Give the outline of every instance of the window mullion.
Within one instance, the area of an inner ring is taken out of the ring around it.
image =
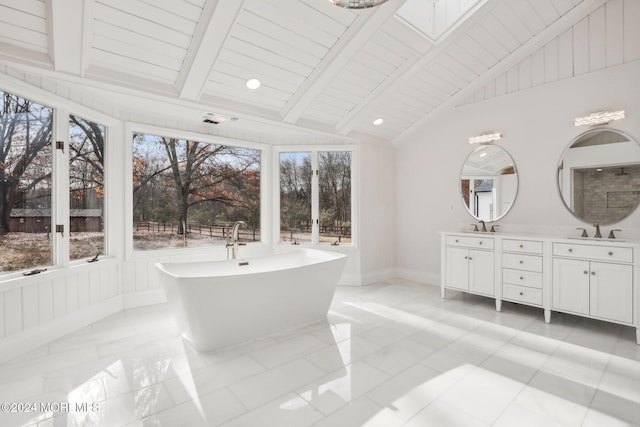
[[[61,108],[54,111],[54,128],[53,133],[54,137],[53,174],[52,180],[53,190],[52,211],[53,261],[56,266],[63,267],[69,265],[69,235],[70,231],[69,214],[69,129],[68,125],[69,119],[69,112]],[[64,144],[62,149],[56,149],[56,141],[60,141]],[[56,232],[56,225],[63,225],[63,233]]]
[[[312,168],[312,195],[311,199],[312,205],[311,213],[312,219],[312,244],[319,244],[319,216],[320,218],[319,209],[319,169],[318,152],[314,150],[311,154]]]

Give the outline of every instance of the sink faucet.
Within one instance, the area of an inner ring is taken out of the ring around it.
[[[232,247],[232,259],[236,259],[238,254],[239,245],[244,245],[239,242],[239,229],[241,225],[246,227],[246,223],[243,221],[236,221],[234,224],[231,235],[227,237],[231,237],[231,241],[227,240],[226,248]]]
[[[595,227],[595,233],[594,237],[597,238],[602,238],[601,232],[600,229],[599,224],[595,223],[597,224],[592,225]]]
[[[484,220],[480,220],[479,222],[482,226],[481,231],[483,232],[487,232],[486,224],[485,224]]]

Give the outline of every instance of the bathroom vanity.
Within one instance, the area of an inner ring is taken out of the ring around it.
[[[480,232],[441,232],[441,294],[444,299],[448,289],[466,292],[495,298],[496,310],[501,311],[502,300],[538,307],[544,310],[545,322],[550,323],[553,311],[573,314],[635,327],[637,341],[640,345],[640,242],[610,239],[578,238],[556,238],[541,236]]]

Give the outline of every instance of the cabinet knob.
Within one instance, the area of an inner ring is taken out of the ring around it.
[[[521,244],[520,243],[519,247],[522,248],[525,246]]]
[[[479,244],[482,245],[483,243],[484,242],[480,241]]]
[[[573,252],[573,250],[574,249],[570,248],[569,247],[568,252]]]
[[[595,277],[596,273],[597,272],[592,271],[591,274],[592,275],[594,275]]]
[[[522,296],[523,296],[523,292],[519,292],[519,295]]]
[[[588,274],[588,271],[585,270],[583,273],[584,274]]]
[[[458,243],[459,241],[460,240],[456,239],[455,242]]]
[[[607,253],[609,254],[607,255],[612,256],[613,254],[613,252],[611,251]]]
[[[523,280],[523,278],[524,277],[520,276],[520,280]]]
[[[469,259],[466,255],[464,258],[465,259]]]
[[[472,257],[467,258],[470,260],[472,260]]]
[[[523,260],[520,260],[519,263],[522,264],[524,263]]]

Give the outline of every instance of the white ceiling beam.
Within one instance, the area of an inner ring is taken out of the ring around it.
[[[465,17],[468,13],[468,19],[460,18],[461,23],[457,25],[453,31],[445,38],[440,38],[441,42],[434,47],[418,60],[412,57],[401,67],[388,77],[361,102],[358,106],[353,109],[336,125],[336,129],[339,134],[345,135],[349,133],[354,129],[366,118],[372,113],[379,101],[383,98],[391,91],[397,91],[399,86],[405,83],[417,73],[423,69],[456,40],[458,36],[465,33],[477,23],[483,17],[494,9],[503,0],[485,0],[478,3],[466,12]]]
[[[412,125],[393,139],[392,143],[398,145],[408,140],[415,130],[436,119],[440,112],[447,111],[455,106],[460,102],[525,59],[538,50],[589,15],[609,0],[585,0],[536,35],[511,54],[504,58],[463,89],[450,97],[444,102],[434,109],[426,116]]]
[[[49,34],[49,50],[55,71],[77,75],[83,75],[87,50],[85,46],[90,36],[90,26],[86,26],[87,12],[91,10],[93,1],[73,0],[58,1],[52,0],[46,0],[48,30]]]
[[[192,43],[177,80],[177,85],[181,99],[192,101],[198,101],[206,85],[212,69],[232,27],[236,21],[237,17],[243,6],[244,0],[224,1],[208,1],[202,14],[202,18],[198,24]]]
[[[405,2],[390,2],[375,8],[362,10],[335,45],[306,80],[298,91],[294,94],[281,111],[282,121],[293,123],[299,120],[304,111],[325,88],[342,70],[383,25],[401,6]]]

